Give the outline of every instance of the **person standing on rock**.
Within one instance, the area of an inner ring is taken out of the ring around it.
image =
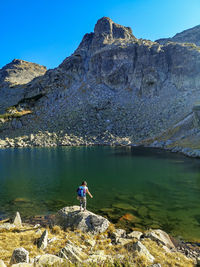
[[[78,193],[77,199],[80,200],[80,211],[82,211],[82,208],[84,212],[86,209],[86,194],[88,193],[91,198],[93,198],[93,197],[89,191],[87,186],[87,182],[85,181],[83,181],[81,185],[82,186],[79,186],[77,190],[77,195]]]

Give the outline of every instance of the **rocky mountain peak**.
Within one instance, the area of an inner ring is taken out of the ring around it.
[[[121,25],[114,23],[111,19],[107,17],[102,17],[104,18],[99,19],[96,24],[94,29],[94,33],[96,36],[100,36],[98,35],[112,39],[126,39],[135,38],[132,33],[132,31],[130,27],[125,27]]]
[[[93,52],[103,47],[108,44],[111,44],[117,40],[126,40],[124,41],[132,40],[136,40],[136,38],[132,33],[132,31],[130,27],[126,27],[119,24],[114,23],[110,18],[106,17],[102,17],[102,18],[98,20],[95,26],[94,31],[94,32],[89,34],[85,34],[85,35],[76,52],[84,49],[89,50]]]
[[[34,79],[34,78],[39,76],[44,75],[47,70],[45,66],[30,62],[19,59],[14,59],[14,60],[6,65],[1,69],[0,70],[0,87],[14,86],[16,85],[25,84],[29,82]]]

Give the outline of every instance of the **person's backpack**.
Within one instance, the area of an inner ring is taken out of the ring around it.
[[[85,197],[86,195],[86,188],[82,186],[81,186],[77,189],[77,193],[79,197]]]

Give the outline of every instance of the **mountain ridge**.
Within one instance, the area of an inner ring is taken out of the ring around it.
[[[57,68],[45,71],[43,75],[37,77],[25,84],[15,86],[16,100],[11,102],[7,97],[7,108],[12,105],[25,109],[32,110],[29,114],[17,119],[21,123],[13,126],[12,118],[3,122],[1,126],[0,138],[5,141],[5,136],[12,139],[15,147],[17,137],[26,136],[28,145],[36,145],[29,138],[31,134],[43,133],[39,145],[46,145],[44,132],[56,135],[53,145],[68,145],[69,136],[77,136],[78,143],[85,144],[136,144],[145,143],[145,140],[153,140],[173,127],[191,113],[196,102],[200,97],[200,51],[198,46],[186,43],[168,42],[164,44],[147,40],[136,38],[129,27],[125,27],[115,23],[110,18],[104,17],[97,21],[93,33],[86,34],[73,54],[65,59]],[[3,96],[0,101],[0,107],[6,107],[1,104]],[[191,126],[187,133],[195,127]],[[8,92],[8,87],[3,89]],[[21,95],[17,94],[21,89]],[[199,126],[195,126],[197,130]]]

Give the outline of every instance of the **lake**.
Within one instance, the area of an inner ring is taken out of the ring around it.
[[[76,198],[76,190],[82,181],[86,179],[90,192],[94,195],[93,199],[88,198],[87,209],[105,216],[120,227],[124,227],[129,230],[136,229],[160,228],[177,237],[192,241],[200,241],[200,160],[188,158],[184,156],[156,149],[133,147],[119,147],[97,146],[95,147],[72,147],[4,149],[0,150],[0,217],[3,218],[12,215],[17,211],[24,217],[54,213],[64,206],[79,204]]]

